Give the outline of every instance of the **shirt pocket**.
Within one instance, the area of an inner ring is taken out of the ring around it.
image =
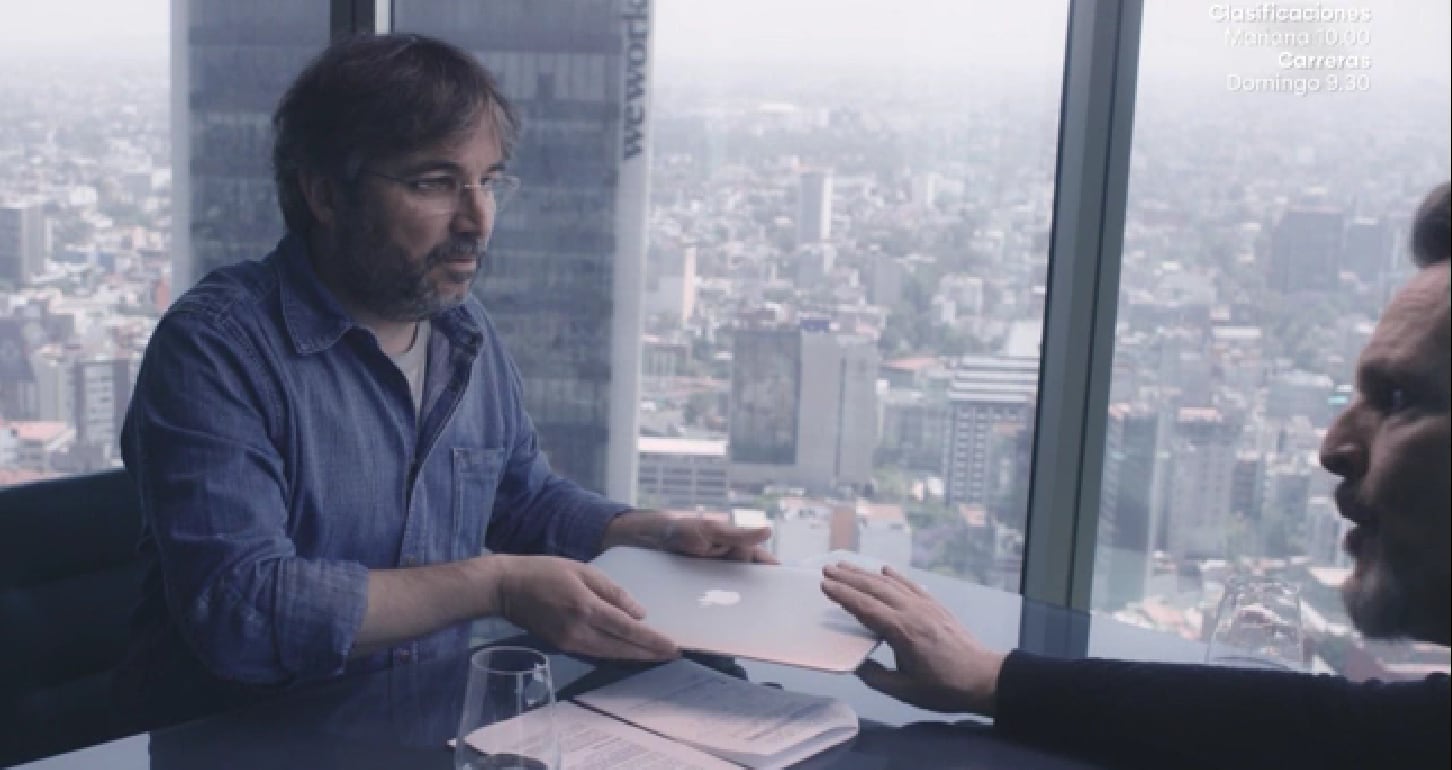
[[[505,450],[493,448],[454,448],[452,452],[453,474],[453,498],[452,502],[453,522],[453,559],[469,558],[484,552],[484,536],[493,507]]]

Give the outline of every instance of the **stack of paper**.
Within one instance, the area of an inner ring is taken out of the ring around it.
[[[689,661],[678,660],[577,697],[589,710],[566,702],[549,711],[533,712],[517,719],[555,719],[564,766],[609,769],[684,768],[715,770],[738,765],[753,768],[779,768],[794,764],[853,737],[859,728],[856,714],[841,701],[764,687],[729,676]],[[473,747],[488,754],[509,752],[513,747],[502,745],[499,740],[506,732],[497,725],[477,731],[466,738]]]

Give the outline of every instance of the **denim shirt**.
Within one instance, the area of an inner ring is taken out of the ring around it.
[[[191,686],[162,680],[190,674],[250,685],[284,684],[456,653],[467,644],[468,624],[461,624],[369,657],[349,660],[367,605],[368,570],[450,562],[491,551],[588,559],[596,555],[608,521],[627,509],[552,473],[523,404],[521,377],[477,299],[434,316],[421,416],[416,418],[408,382],[367,329],[354,322],[315,276],[303,238],[289,234],[267,258],[216,270],[178,300],[161,320],[146,351],[122,436],[124,463],[137,485],[144,514],[143,552],[154,560],[135,619],[128,665],[136,688]]]

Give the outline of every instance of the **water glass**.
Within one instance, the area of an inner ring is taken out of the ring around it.
[[[455,748],[455,770],[557,770],[560,766],[560,746],[554,711],[554,692],[548,658],[538,651],[524,647],[494,646],[480,649],[471,655],[468,677]]]
[[[1303,637],[1301,603],[1299,586],[1279,580],[1255,577],[1235,579],[1228,584],[1219,604],[1208,645],[1206,663],[1216,665],[1298,671],[1307,670]]]

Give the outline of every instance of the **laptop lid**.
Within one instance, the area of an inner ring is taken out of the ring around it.
[[[681,649],[721,654],[832,672],[852,672],[879,642],[878,638],[820,592],[820,570],[687,557],[650,549],[621,546],[609,549],[591,562],[630,594],[647,612],[644,623],[675,641]]]

